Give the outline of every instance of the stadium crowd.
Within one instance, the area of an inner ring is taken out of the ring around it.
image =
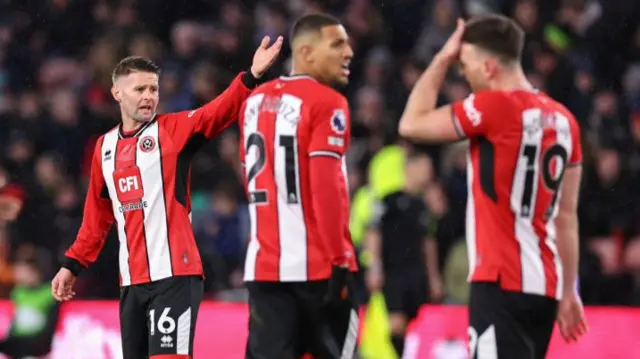
[[[161,111],[175,111],[198,107],[217,95],[237,72],[250,65],[252,52],[264,34],[285,36],[292,20],[309,11],[327,11],[340,16],[350,34],[355,52],[351,82],[346,91],[352,110],[353,143],[348,158],[350,188],[353,195],[351,228],[356,246],[362,246],[366,225],[375,199],[403,186],[403,152],[411,147],[428,154],[432,161],[423,168],[431,183],[423,195],[429,211],[431,234],[436,238],[446,302],[465,302],[466,256],[463,233],[466,191],[464,142],[448,146],[414,146],[397,137],[397,124],[412,85],[455,26],[456,17],[488,11],[507,13],[527,31],[524,65],[531,82],[570,108],[582,126],[586,169],[580,204],[581,240],[581,293],[586,304],[640,305],[640,192],[633,187],[640,179],[640,24],[640,3],[623,0],[400,0],[386,1],[364,0],[230,0],[226,1],[118,0],[0,0],[0,296],[6,296],[12,285],[12,261],[35,247],[45,249],[56,260],[74,239],[82,219],[82,206],[95,138],[116,125],[120,115],[110,93],[112,68],[124,55],[146,56],[161,65]],[[206,266],[209,298],[243,300],[242,271],[248,228],[248,215],[241,183],[237,131],[232,127],[198,154],[192,170],[193,224]],[[76,290],[79,298],[114,298],[118,296],[117,239],[113,230],[98,262],[80,277]],[[441,96],[443,103],[462,99],[470,93],[464,82],[452,72]],[[289,51],[287,47],[269,77],[287,72]],[[361,257],[366,266],[366,252]]]

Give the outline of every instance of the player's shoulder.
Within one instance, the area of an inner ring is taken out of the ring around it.
[[[158,124],[160,126],[165,126],[168,122],[172,122],[194,117],[201,109],[195,109],[180,111],[164,113],[158,113],[154,119]]]
[[[569,126],[572,128],[580,128],[577,120],[571,111],[564,105],[558,101],[554,99],[547,94],[541,91],[535,91],[530,94],[527,102],[526,103],[526,107],[530,108],[532,107],[541,108],[546,112],[559,114],[568,121]]]
[[[319,105],[327,105],[343,107],[347,107],[347,100],[345,96],[341,93],[335,89],[326,85],[316,82],[313,88],[313,93],[320,95],[317,98]],[[325,98],[325,101],[321,100]]]
[[[485,89],[487,90],[482,90],[471,93],[464,101],[467,102],[473,102],[477,103],[480,102],[484,104],[498,104],[513,101],[512,93],[508,91]]]
[[[571,111],[563,104],[547,95],[548,94],[540,93],[540,100],[547,104],[548,108],[556,112],[560,113],[569,120],[572,124],[577,125],[577,121],[575,117]]]
[[[302,75],[303,76],[282,76],[276,80],[282,85],[288,87],[291,93],[294,93],[304,101],[308,105],[315,105],[319,106],[328,105],[333,106],[346,104],[346,98],[338,91],[333,88],[322,83],[311,77]]]
[[[511,113],[511,100],[508,94],[503,91],[495,90],[480,90],[472,93],[462,100],[453,104],[453,108],[457,117],[463,114],[470,122],[474,127],[486,122],[494,122],[505,117],[505,113]]]
[[[494,112],[499,112],[502,114],[508,109],[512,108],[514,100],[510,93],[506,91],[496,90],[491,90],[487,89],[487,90],[476,91],[467,96],[462,102],[462,108],[469,118],[479,118],[483,115],[490,115]]]
[[[107,138],[111,136],[118,136],[118,133],[120,129],[120,124],[118,124],[99,136],[95,140],[97,145],[100,146],[104,143]]]
[[[114,143],[117,141],[118,133],[120,127],[120,123],[107,131],[101,135],[92,138],[91,142],[90,142],[89,146],[93,146],[94,152],[94,156],[100,158],[102,155],[102,150],[104,147],[105,142],[110,143]],[[108,153],[105,153],[104,157],[108,156]],[[110,140],[106,140],[109,136]]]
[[[254,96],[254,95],[267,93],[277,88],[277,83],[278,79],[277,78],[275,79],[269,80],[259,85],[253,89],[250,96]]]

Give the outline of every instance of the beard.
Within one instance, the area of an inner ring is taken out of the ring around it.
[[[155,111],[150,111],[150,115],[142,115],[139,110],[135,110],[131,116],[131,118],[135,121],[139,123],[145,123],[151,121],[155,116]]]

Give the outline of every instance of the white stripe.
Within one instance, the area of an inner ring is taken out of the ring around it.
[[[284,93],[281,98],[281,106],[287,107],[287,111],[279,111],[276,117],[274,147],[274,170],[277,193],[278,225],[281,252],[279,265],[281,281],[307,281],[307,236],[300,194],[299,168],[297,134],[298,126],[302,104],[302,100],[296,97]],[[294,161],[293,165],[295,170],[295,184],[287,184],[287,176],[286,149],[280,142],[284,135],[294,138]],[[298,193],[288,194],[287,185],[295,185]]]
[[[251,281],[255,280],[255,274],[257,257],[260,246],[257,235],[257,213],[255,204],[249,204],[248,208],[250,217],[250,235],[245,262],[244,277],[244,281]],[[244,116],[244,123],[239,125],[244,126],[243,132],[244,136],[242,146],[246,149],[248,134],[257,132],[258,126],[258,110],[263,98],[263,94],[258,94],[247,99]],[[252,151],[245,153],[245,163],[254,163],[256,160],[256,153]],[[247,184],[249,193],[255,190],[255,181]]]
[[[139,135],[137,143],[136,164],[140,170],[144,192],[143,201],[147,203],[144,209],[144,223],[146,247],[149,264],[149,271],[151,282],[172,276],[172,267],[170,250],[168,238],[167,219],[163,185],[162,162],[159,140],[159,126],[156,120]],[[149,136],[155,140],[155,145],[151,151],[143,152],[139,143]]]
[[[510,201],[515,217],[515,235],[520,247],[520,256],[522,280],[522,292],[532,294],[545,295],[546,289],[546,281],[543,261],[541,256],[540,239],[534,229],[532,222],[536,212],[536,202],[538,186],[540,179],[540,164],[541,148],[544,132],[541,124],[541,109],[529,109],[523,112],[522,123],[523,129],[518,159],[516,164]],[[532,191],[530,201],[530,208],[522,208],[523,197],[527,172],[533,171]],[[525,147],[535,148],[534,160],[524,155]]]
[[[326,156],[333,157],[339,159],[341,158],[341,155],[337,153],[329,151],[314,151],[309,153],[309,157],[320,156]]]
[[[130,285],[131,281],[129,265],[129,254],[126,240],[125,223],[124,215],[119,211],[120,203],[116,191],[113,177],[113,173],[115,169],[116,153],[119,132],[117,129],[105,134],[101,154],[103,163],[102,168],[106,186],[107,186],[112,203],[114,215],[117,227],[119,243],[119,268],[122,281],[121,285],[126,286]],[[111,153],[108,159],[104,155],[108,150]]]
[[[347,208],[350,208],[350,197],[349,188],[348,171],[346,157],[342,155],[341,160],[341,170],[343,177],[343,183],[345,192],[345,197],[347,201]]]
[[[176,354],[181,355],[189,355],[190,334],[191,326],[191,308],[189,308],[179,316],[177,325],[176,342]]]
[[[558,211],[558,202],[562,195],[559,191],[555,207],[550,218],[547,223],[546,229],[547,233],[547,237],[545,243],[554,256],[555,269],[557,278],[556,295],[556,299],[562,299],[563,280],[563,265],[560,258],[556,243],[556,232],[555,221]],[[556,123],[557,142],[560,146],[564,147],[568,154],[567,163],[561,163],[560,161],[556,161],[556,173],[562,170],[562,166],[566,167],[570,159],[573,148],[573,140],[570,127],[569,119],[559,113],[556,113]]]
[[[358,330],[359,324],[359,319],[356,310],[350,310],[350,316],[349,323],[340,359],[353,359],[355,353]]]
[[[478,337],[477,344],[477,359],[498,359],[498,353],[496,337],[495,326],[491,325]]]
[[[465,132],[462,126],[458,117],[456,116],[454,111],[452,107],[452,119],[457,132],[461,137],[462,138],[466,138],[468,137]]]
[[[553,254],[554,258],[555,269],[557,281],[556,288],[556,299],[562,299],[563,279],[563,265],[560,258],[556,243],[556,229],[554,220],[549,220],[546,225],[546,230],[547,236],[545,240],[545,244]]]
[[[466,214],[466,238],[469,267],[469,271],[468,280],[471,281],[477,262],[477,252],[476,248],[477,244],[476,233],[475,205],[473,184],[474,178],[474,169],[471,157],[471,150],[469,146],[466,153],[467,161],[467,189],[468,187]]]

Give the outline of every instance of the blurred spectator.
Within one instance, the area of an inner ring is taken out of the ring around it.
[[[239,203],[234,186],[222,184],[215,189],[210,199],[210,206],[206,214],[201,214],[199,221],[195,225],[195,230],[203,255],[219,262],[213,264],[218,272],[214,274],[215,283],[213,288],[209,287],[207,289],[219,290],[224,289],[237,289],[243,286],[244,255],[249,237],[249,217],[247,207]]]
[[[7,337],[0,341],[0,352],[13,358],[25,358],[39,356],[43,356],[49,353],[51,349],[54,335],[58,322],[59,303],[55,301],[51,293],[51,286],[49,282],[53,268],[52,262],[48,251],[28,246],[21,246],[18,251],[18,257],[14,265],[15,286],[11,292],[11,300],[14,307],[14,313]]]
[[[455,28],[456,23],[455,20],[459,15],[455,8],[455,2],[451,0],[435,0],[433,5],[432,18],[428,26],[424,27],[420,36],[415,44],[414,51],[416,56],[426,63],[430,62],[435,54],[444,44]]]
[[[0,296],[6,296],[9,292],[9,290],[14,282],[14,271],[10,262],[12,245],[11,241],[17,239],[14,223],[18,217],[23,205],[26,194],[23,189],[16,185],[12,184],[8,184],[8,179],[0,167]]]

